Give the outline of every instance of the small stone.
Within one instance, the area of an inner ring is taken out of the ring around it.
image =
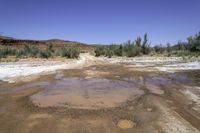
[[[147,111],[150,112],[152,111],[152,108],[147,108]]]
[[[12,84],[16,82],[11,80],[7,82],[10,83]]]
[[[130,120],[120,120],[117,124],[118,127],[122,129],[128,129],[132,128],[136,126],[136,123],[135,123]]]

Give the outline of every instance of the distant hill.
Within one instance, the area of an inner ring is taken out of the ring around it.
[[[4,36],[0,35],[0,40],[7,39],[13,39],[15,38]]]
[[[82,51],[87,52],[89,52],[94,51],[95,45],[91,45],[87,44],[74,41],[63,40],[59,39],[42,40],[34,40],[18,39],[10,37],[4,36],[0,36],[0,46],[6,46],[15,47],[19,47],[19,48],[23,46],[28,44],[29,45],[36,45],[42,48],[47,46],[48,44],[52,44],[54,48],[59,48],[63,46],[75,46],[80,47]]]

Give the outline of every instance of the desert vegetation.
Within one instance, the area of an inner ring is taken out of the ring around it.
[[[70,58],[78,58],[80,53],[80,48],[76,47],[62,47],[58,52],[57,50],[58,54],[59,55],[63,57]]]
[[[196,34],[196,35],[188,37],[188,38],[186,42],[182,42],[180,41],[175,44],[169,44],[171,43],[155,45],[157,44],[151,44],[148,37],[148,34],[146,34],[142,37],[138,37],[133,41],[129,40],[124,43],[120,44],[100,45],[81,45],[80,43],[80,47],[74,43],[74,47],[73,45],[65,46],[64,43],[68,43],[69,42],[61,41],[56,41],[56,45],[54,41],[32,41],[18,40],[12,39],[10,40],[6,38],[7,39],[2,39],[0,43],[2,44],[0,48],[0,58],[5,58],[8,56],[16,56],[17,58],[28,57],[43,58],[47,58],[51,57],[58,56],[69,58],[78,58],[80,53],[86,51],[83,49],[89,49],[90,52],[94,52],[96,57],[103,56],[109,57],[110,58],[113,56],[124,56],[128,57],[143,56],[147,55],[148,56],[181,56],[185,57],[186,56],[191,57],[200,55],[200,32]],[[40,43],[45,43],[41,45],[40,44]],[[94,49],[92,48],[95,47]]]
[[[180,42],[180,41],[176,44],[169,44],[171,43],[156,45],[151,45],[150,41],[149,43],[148,35],[146,33],[143,38],[143,40],[141,37],[137,37],[135,41],[132,41],[130,40],[122,44],[115,44],[107,45],[101,46],[103,45],[98,45],[95,50],[95,54],[98,58],[98,56],[103,56],[112,57],[113,55],[118,56],[123,56],[132,57],[145,55],[156,56],[199,56],[200,54],[200,32],[196,34],[196,35],[188,37],[187,42]]]
[[[41,48],[37,46],[28,44],[27,44],[22,48],[16,48],[8,46],[2,46],[0,49],[0,58],[6,58],[8,56],[15,56],[19,58],[24,57],[33,57],[38,58],[36,57],[43,58],[47,58],[55,56],[60,56],[68,58],[78,58],[80,53],[80,49],[79,47],[71,46],[64,46],[59,49],[54,49],[53,45],[51,44],[47,44],[49,45],[45,48]]]

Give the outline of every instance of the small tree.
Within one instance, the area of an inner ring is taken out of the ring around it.
[[[142,41],[141,37],[137,37],[137,40],[136,38],[135,43],[137,47],[141,47],[141,43]]]
[[[144,54],[148,54],[150,51],[149,47],[150,47],[148,43],[148,37],[147,32],[144,36],[144,39],[142,45],[142,53]]]
[[[192,36],[188,38],[188,41],[189,49],[191,52],[195,52],[200,51],[200,32],[198,33],[193,37]]]
[[[167,53],[170,53],[171,51],[171,47],[170,43],[167,43]]]
[[[141,46],[143,45],[141,44],[142,40],[141,37],[137,37],[136,41],[135,39],[135,43],[136,47],[135,45],[136,53],[137,56],[141,54],[142,48]]]

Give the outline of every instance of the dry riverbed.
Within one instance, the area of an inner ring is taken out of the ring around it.
[[[191,60],[187,61],[181,58],[162,58],[148,57],[126,58],[107,58],[101,57],[97,58],[87,54],[81,54],[80,59],[76,60],[52,61],[24,61],[5,63],[0,63],[0,132],[5,133],[45,133],[43,132],[54,133],[123,133],[135,132],[142,133],[196,133],[200,133],[200,62],[198,60]]]

